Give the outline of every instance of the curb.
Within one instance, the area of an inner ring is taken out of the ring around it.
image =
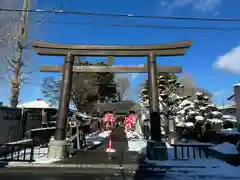
[[[1,167],[8,168],[13,168],[17,167],[22,168],[29,168],[31,167],[36,168],[40,167],[38,168],[81,168],[88,169],[86,168],[103,169],[107,169],[105,168],[112,169],[124,169],[118,165],[109,165],[111,164],[104,165],[86,164],[33,164],[29,163],[23,164],[24,163],[20,164],[8,164]]]
[[[121,164],[123,165],[115,164],[44,164],[30,163],[26,163],[22,162],[24,163],[10,163],[12,164],[4,163],[0,163],[0,167],[5,168],[36,168],[77,168],[86,169],[90,168],[97,169],[135,169],[135,170],[143,168],[144,169],[170,169],[174,168],[185,169],[183,168],[192,169],[196,169],[215,168],[221,168],[218,166],[174,166],[170,166],[164,165],[160,166],[143,164]]]

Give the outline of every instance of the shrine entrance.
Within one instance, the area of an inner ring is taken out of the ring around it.
[[[58,147],[58,153],[55,152],[55,158],[62,158],[66,150],[64,140],[65,142],[66,134],[67,114],[69,107],[72,78],[72,72],[103,72],[126,73],[148,73],[149,91],[149,109],[150,115],[151,135],[151,139],[156,142],[161,142],[161,137],[159,108],[157,82],[157,72],[170,73],[168,72],[176,73],[181,72],[182,68],[179,66],[157,66],[156,61],[156,56],[184,56],[192,42],[188,41],[165,44],[160,44],[140,46],[113,46],[91,45],[70,45],[50,43],[37,41],[33,41],[32,45],[37,54],[48,56],[64,56],[65,58],[64,66],[44,66],[40,68],[41,72],[63,72],[62,81],[58,119],[57,122],[55,136],[55,142],[54,146]],[[133,67],[121,66],[74,66],[74,56],[97,56],[134,57],[148,57],[148,61],[147,66],[140,67],[138,66]]]

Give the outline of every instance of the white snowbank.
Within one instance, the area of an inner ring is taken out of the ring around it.
[[[232,144],[225,142],[224,143],[217,145],[212,148],[213,149],[224,154],[239,154],[239,152],[237,150],[236,146]]]

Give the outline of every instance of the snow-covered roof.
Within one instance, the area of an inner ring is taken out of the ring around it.
[[[17,107],[24,108],[31,108],[46,109],[53,109],[57,108],[51,105],[51,104],[46,102],[43,100],[35,100],[37,101],[33,101],[27,102],[23,104],[17,106]]]
[[[207,119],[207,121],[214,123],[220,123],[224,122],[220,119],[212,118],[214,119]]]
[[[221,105],[216,107],[220,110],[233,108],[233,109],[237,107],[234,105]]]

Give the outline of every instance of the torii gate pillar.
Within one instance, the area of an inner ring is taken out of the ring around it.
[[[157,81],[157,71],[156,58],[156,54],[151,52],[148,56],[148,80],[149,86],[148,84],[149,90],[149,111],[150,115],[151,135],[151,140],[147,142],[147,156],[149,160],[167,160],[168,158],[166,143],[162,141],[161,134],[161,123],[160,116],[159,103],[159,99]]]
[[[59,105],[58,116],[58,120],[56,125],[56,129],[55,133],[54,140],[51,140],[49,144],[48,157],[49,158],[59,159],[63,159],[68,156],[69,149],[68,147],[68,143],[66,139],[67,123],[68,113],[70,100],[70,96],[72,84],[72,74],[73,70],[74,57],[72,54],[68,53],[65,57],[64,67],[62,79],[61,92],[60,96],[61,100]]]
[[[148,56],[148,78],[149,86],[148,84],[149,90],[149,107],[150,119],[151,127],[156,127],[160,127],[160,122],[159,107],[158,93],[157,84],[157,77],[156,60],[156,56],[154,53],[150,53]],[[156,141],[160,141],[161,139],[161,133],[160,128],[159,129],[155,128],[151,128],[151,140],[152,139]]]

